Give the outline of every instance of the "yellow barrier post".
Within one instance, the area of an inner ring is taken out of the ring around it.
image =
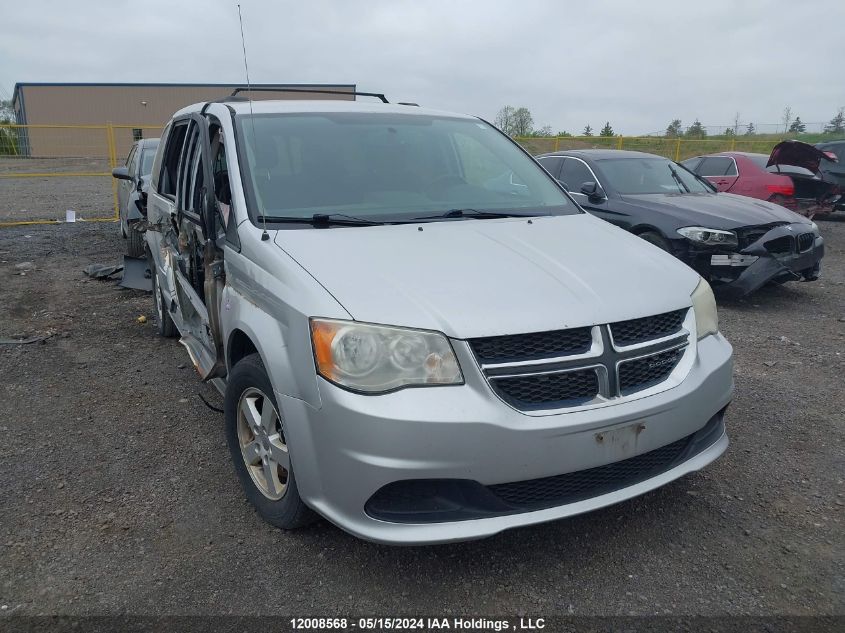
[[[680,159],[681,139],[682,138],[678,137],[676,142],[675,155],[674,159],[677,163]]]
[[[554,151],[556,152],[559,151],[560,145],[560,137],[555,137]]]
[[[116,146],[114,135],[114,127],[110,122],[106,127],[108,149],[109,153],[109,158],[110,168],[113,169],[117,167]],[[117,180],[113,178],[112,181],[113,196],[114,212],[114,219],[119,219],[119,208],[117,188]]]
[[[621,136],[618,137],[617,146],[617,150],[621,150],[623,147],[623,137]]]
[[[730,151],[735,151],[736,145],[736,139],[732,137],[730,147]]]

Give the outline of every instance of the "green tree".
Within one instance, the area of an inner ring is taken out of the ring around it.
[[[512,128],[515,109],[514,107],[508,105],[501,108],[496,115],[493,124],[506,134],[511,135]]]
[[[0,123],[5,123],[7,124],[15,122],[15,113],[10,100],[0,100]]]
[[[533,117],[530,112],[526,107],[521,107],[514,110],[513,127],[513,136],[518,137],[523,137],[531,135],[533,131]]]
[[[19,153],[18,148],[18,132],[17,128],[7,127],[0,127],[0,155],[15,155]],[[15,123],[15,116],[11,101],[5,100],[0,100],[0,126]]]
[[[736,135],[733,128],[729,127],[725,129],[725,131],[724,135],[728,137],[732,137]]]
[[[707,131],[699,120],[697,117],[691,126],[688,127],[685,136],[688,138],[703,138],[707,136]]]
[[[599,134],[600,136],[605,137],[610,137],[614,136],[614,132],[608,120],[602,129]]]
[[[673,138],[677,138],[683,136],[682,124],[681,119],[674,119],[669,125],[666,129],[666,137]]]
[[[549,137],[553,135],[551,126],[547,125],[540,128],[536,129],[532,131],[531,136],[544,138]]]
[[[593,131],[592,127],[588,124],[587,124],[584,129],[582,133],[583,136],[589,137],[593,136]]]
[[[752,121],[747,126],[746,133],[745,131],[745,136],[753,136],[756,134],[755,127]]]
[[[845,107],[840,107],[837,114],[824,129],[825,133],[830,134],[841,134],[845,133]]]
[[[572,137],[573,135],[567,131],[558,131],[556,135],[558,137]]]
[[[791,133],[801,133],[805,132],[806,128],[806,124],[801,121],[800,116],[796,116],[796,118],[792,122],[790,126],[788,131]]]
[[[512,137],[525,137],[533,135],[533,117],[527,107],[515,108],[509,105],[501,108],[494,119],[494,124],[502,131]]]
[[[786,106],[783,111],[782,118],[784,125],[784,131],[787,132],[790,130],[790,125],[792,121],[792,110],[790,106]]]

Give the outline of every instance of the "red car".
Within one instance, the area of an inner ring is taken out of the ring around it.
[[[819,170],[819,162],[834,160],[831,155],[805,143],[794,141],[783,141],[774,148],[771,155],[739,152],[725,152],[691,158],[681,162],[686,168],[705,178],[720,192],[728,192],[769,201],[811,217],[820,213],[830,213],[840,197],[839,186],[827,181]]]

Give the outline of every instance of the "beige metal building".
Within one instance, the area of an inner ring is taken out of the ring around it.
[[[158,137],[162,127],[174,112],[190,104],[225,97],[241,84],[81,83],[16,83],[12,102],[18,124],[28,126],[20,131],[20,146],[22,154],[34,157],[65,157],[70,156],[104,158],[109,156],[110,137],[114,142],[114,149],[119,157],[127,155],[133,139]],[[255,91],[252,97],[256,99],[355,99],[353,93],[348,96],[313,93]],[[306,90],[337,90],[351,93],[355,91],[355,84],[254,84],[256,88],[290,88]]]

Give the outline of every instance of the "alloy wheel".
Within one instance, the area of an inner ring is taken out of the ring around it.
[[[245,465],[254,483],[264,496],[275,501],[280,499],[287,493],[290,468],[289,452],[283,434],[280,416],[272,401],[258,388],[249,388],[243,392],[240,398],[237,411],[237,437]]]

